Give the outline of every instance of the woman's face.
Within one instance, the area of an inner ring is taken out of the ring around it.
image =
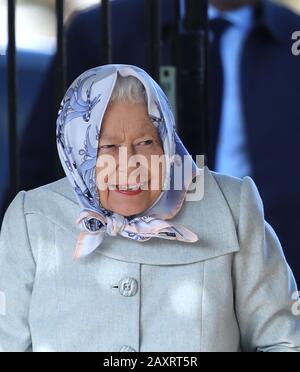
[[[165,159],[161,157],[164,153],[160,138],[156,128],[149,118],[146,104],[144,102],[134,103],[127,101],[116,101],[109,104],[105,113],[101,129],[96,173],[98,190],[102,206],[106,209],[115,212],[124,216],[129,216],[138,214],[150,207],[153,202],[157,199],[161,192],[165,175]]]

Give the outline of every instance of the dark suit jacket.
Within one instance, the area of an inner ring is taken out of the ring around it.
[[[264,203],[266,218],[276,231],[285,250],[287,258],[294,270],[296,277],[300,280],[300,206],[299,192],[300,188],[299,162],[300,156],[299,144],[300,122],[299,98],[300,76],[300,57],[294,57],[291,51],[292,44],[291,35],[296,30],[300,30],[300,17],[289,10],[264,0],[257,9],[253,28],[245,42],[242,59],[241,85],[250,158],[253,171],[252,176],[258,187]],[[55,96],[54,91],[55,71],[51,69],[41,92],[39,103],[34,111],[24,138],[22,150],[22,188],[29,189],[50,182],[54,180],[54,166],[56,157],[55,132],[57,109],[53,100]],[[143,14],[143,2],[139,0],[118,0],[112,3],[113,31],[113,63],[127,63],[146,68],[145,35],[145,24]],[[101,64],[100,25],[100,8],[94,8],[75,15],[67,30],[68,84],[85,70]],[[163,5],[163,25],[162,64],[171,63],[171,42],[173,11],[173,0],[164,0]],[[215,144],[217,136],[211,139]]]

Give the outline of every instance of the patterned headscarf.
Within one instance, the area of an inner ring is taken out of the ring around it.
[[[173,218],[181,209],[188,189],[194,177],[198,175],[200,170],[189,154],[176,133],[174,119],[170,105],[166,96],[158,84],[143,70],[135,66],[117,64],[101,66],[88,70],[76,79],[67,91],[61,105],[57,121],[57,144],[59,156],[66,175],[72,186],[81,209],[81,212],[76,223],[80,231],[75,252],[76,259],[87,255],[100,246],[106,234],[113,236],[119,234],[127,238],[142,242],[154,237],[177,240],[192,243],[198,240],[197,235],[183,226],[166,221]],[[101,127],[104,115],[117,80],[118,74],[124,77],[129,76],[134,76],[142,83],[146,91],[149,117],[157,129],[162,142],[167,161],[164,186],[159,196],[146,211],[129,218],[105,209],[101,204],[97,187],[96,176],[96,164],[97,160]],[[174,187],[174,177],[175,169],[179,156],[181,160],[190,162],[191,171],[188,175],[182,173],[182,188]]]

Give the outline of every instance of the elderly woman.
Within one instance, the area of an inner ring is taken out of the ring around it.
[[[0,320],[0,351],[141,351],[152,352],[241,351],[300,351],[300,319],[297,315],[297,289],[293,275],[284,257],[280,243],[273,229],[264,219],[263,203],[251,177],[240,179],[220,174],[196,165],[177,136],[173,116],[166,97],[158,85],[141,68],[125,65],[107,65],[87,71],[75,81],[65,95],[57,121],[57,140],[59,155],[67,177],[33,190],[19,192],[7,210],[1,231],[0,246],[0,289],[2,302]]]

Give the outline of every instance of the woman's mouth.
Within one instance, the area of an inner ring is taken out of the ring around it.
[[[113,190],[121,194],[129,196],[134,196],[139,194],[143,192],[144,190],[141,188],[145,185],[143,184],[135,184],[133,185],[115,185],[113,186]]]

